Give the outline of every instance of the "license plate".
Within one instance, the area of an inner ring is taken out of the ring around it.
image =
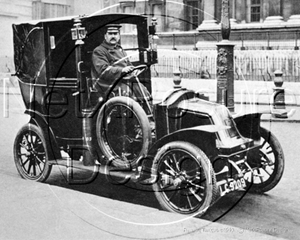
[[[223,196],[228,193],[237,190],[242,190],[246,188],[246,183],[244,178],[239,178],[241,179],[233,180],[235,179],[230,180],[223,184],[219,186],[220,190],[221,196]]]

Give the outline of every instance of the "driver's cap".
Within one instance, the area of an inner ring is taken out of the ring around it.
[[[119,30],[122,26],[119,24],[107,24],[106,27],[106,32],[119,32]]]

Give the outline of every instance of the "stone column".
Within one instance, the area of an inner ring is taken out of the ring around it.
[[[229,40],[231,30],[229,16],[229,0],[222,0],[222,9],[221,26],[221,30],[222,40],[217,46],[218,55],[217,56],[217,103],[225,105],[232,113],[234,110],[234,45]]]
[[[215,8],[216,10],[215,2],[210,0],[204,0],[203,5],[203,12],[204,10],[203,17],[203,21],[201,25],[198,27],[202,26],[200,27],[208,28],[217,26],[217,21],[215,19]]]
[[[236,10],[235,14],[236,14],[235,18],[237,21],[244,22],[246,21],[246,1],[244,0],[236,0]]]
[[[214,20],[215,12],[215,6],[214,1],[208,0],[204,0],[203,6],[204,14],[204,20]]]

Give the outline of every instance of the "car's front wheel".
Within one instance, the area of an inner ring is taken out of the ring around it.
[[[157,180],[153,186],[153,189],[160,204],[165,210],[182,214],[189,215],[199,216],[203,215],[206,211],[218,198],[218,190],[216,184],[216,177],[210,161],[203,151],[191,143],[180,141],[175,141],[166,144],[159,150],[155,157],[152,169],[152,175],[157,176]]]

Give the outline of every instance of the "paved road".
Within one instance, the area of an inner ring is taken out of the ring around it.
[[[295,123],[272,123],[264,122],[263,125],[274,132],[285,150],[286,162],[286,168],[283,178],[277,187],[267,194],[260,195],[235,193],[222,198],[202,219],[187,219],[183,220],[182,216],[161,211],[152,193],[136,190],[133,184],[117,186],[109,184],[103,176],[99,176],[92,184],[79,186],[66,184],[64,168],[55,167],[49,179],[46,184],[32,183],[19,178],[13,164],[12,151],[13,141],[16,133],[27,120],[26,116],[21,114],[23,106],[19,99],[11,95],[10,100],[9,118],[0,118],[2,140],[0,144],[1,153],[0,180],[0,239],[129,239],[155,239],[159,238],[190,239],[246,239],[250,238],[261,239],[271,239],[275,237],[290,239],[297,239],[300,233],[300,209],[299,205],[300,189],[299,169],[300,169],[298,141],[300,125]],[[0,112],[2,116],[3,108],[1,99]]]

